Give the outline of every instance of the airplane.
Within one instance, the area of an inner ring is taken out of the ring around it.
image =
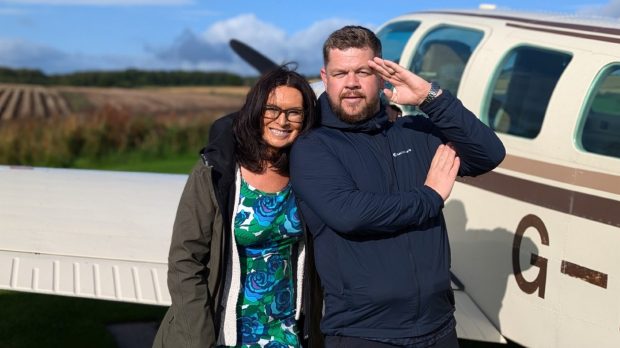
[[[495,171],[473,178],[459,178],[444,209],[452,251],[453,286],[456,296],[457,331],[460,338],[499,343],[511,342],[530,347],[620,347],[620,255],[616,250],[620,243],[620,24],[611,20],[580,18],[575,16],[510,11],[482,5],[478,10],[421,11],[396,17],[376,30],[383,45],[383,56],[452,91],[470,110],[496,131],[507,149],[506,159]],[[179,175],[0,166],[0,288],[14,290],[162,305],[171,304],[166,285],[167,253],[175,211],[186,176]],[[400,105],[404,115],[424,117],[418,109]],[[240,44],[250,62],[255,55]],[[268,58],[256,66],[269,69]]]

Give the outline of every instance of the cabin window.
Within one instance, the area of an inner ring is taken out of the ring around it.
[[[585,151],[620,158],[620,65],[615,65],[605,70],[597,81],[589,99],[586,110],[580,138],[581,146]]]
[[[519,47],[514,49],[506,56],[492,85],[493,91],[492,98],[487,108],[486,121],[497,132],[505,133],[527,138],[534,138],[539,134],[550,98],[559,79],[572,57],[568,54],[530,47]]]
[[[441,87],[457,94],[463,72],[468,61],[472,53],[480,42],[484,32],[467,28],[444,26],[433,30],[426,34],[419,44],[409,69],[426,80],[438,82]]]
[[[382,58],[398,63],[400,60],[404,47],[413,33],[418,27],[420,23],[416,21],[403,21],[390,24],[385,27],[378,32],[377,36],[380,40],[382,44]]]

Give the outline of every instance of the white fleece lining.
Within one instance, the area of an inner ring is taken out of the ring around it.
[[[232,244],[232,250],[230,250],[233,259],[227,258],[224,289],[222,295],[225,300],[225,304],[220,323],[221,322],[217,345],[232,346],[237,346],[237,313],[236,313],[238,298],[240,294],[241,286],[240,282],[241,276],[239,255],[236,240],[234,236],[234,225],[235,217],[238,211],[241,178],[238,164],[236,168],[235,193],[235,198],[231,222]],[[304,270],[305,244],[301,238],[298,248],[298,259],[296,265],[297,282],[295,292],[296,305],[295,320],[300,319]],[[231,297],[230,294],[237,294]],[[302,327],[297,329],[303,330]]]
[[[236,241],[234,234],[234,222],[238,210],[240,187],[240,169],[238,165],[236,167],[235,190],[235,195],[231,222],[232,244],[232,250],[230,250],[232,257],[232,263],[227,257],[224,291],[223,295],[226,302],[222,314],[220,329],[220,333],[218,339],[218,345],[232,346],[236,346],[237,334],[237,330],[236,321],[237,317],[236,312],[236,306],[240,289],[240,263]],[[237,294],[231,297],[230,294]]]
[[[299,321],[300,317],[301,309],[302,293],[304,278],[305,246],[303,238],[299,241],[298,252],[298,259],[296,263],[296,268],[297,280],[295,296],[296,300],[295,302],[296,306],[295,319]],[[298,328],[299,332],[303,332],[303,328]]]

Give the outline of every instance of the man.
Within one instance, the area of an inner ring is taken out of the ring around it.
[[[478,175],[493,169],[504,159],[505,151],[499,139],[449,92],[424,80],[394,63],[380,59],[382,45],[371,31],[363,27],[347,26],[331,34],[323,46],[324,65],[320,73],[326,89],[319,99],[322,115],[321,127],[298,139],[292,150],[291,169],[292,186],[300,199],[300,207],[313,238],[315,261],[323,287],[325,306],[320,330],[326,335],[326,346],[382,347],[387,346],[426,347],[457,347],[454,315],[454,299],[450,284],[450,252],[447,233],[441,210],[451,191],[456,175]],[[418,105],[429,117],[401,117],[391,123],[379,98],[385,79],[395,87],[394,91],[384,90],[386,97],[395,103]]]

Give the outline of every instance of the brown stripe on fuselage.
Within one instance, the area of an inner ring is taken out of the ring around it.
[[[609,37],[605,36],[574,32],[560,30],[529,26],[511,23],[506,23],[506,26],[512,27],[529,30],[551,33],[556,34],[583,38],[614,43],[620,43],[620,38]]]
[[[569,29],[616,35],[620,35],[620,29],[598,26],[580,24],[545,20],[524,18],[515,16],[509,16],[489,14],[469,13],[446,11],[423,11],[417,13],[425,13],[444,14],[464,16],[475,17],[498,19],[507,21],[520,22],[543,26],[548,26]]]
[[[620,227],[620,201],[578,192],[531,181],[496,172],[490,172],[476,177],[457,178],[459,182],[515,199],[557,211],[614,226]]]
[[[527,174],[553,180],[578,186],[599,190],[616,194],[620,194],[620,176],[569,167],[531,159],[513,155],[507,155],[499,167]]]
[[[607,281],[608,277],[607,274],[596,271],[567,261],[563,260],[561,264],[561,273],[580,279],[597,286],[607,289]]]

